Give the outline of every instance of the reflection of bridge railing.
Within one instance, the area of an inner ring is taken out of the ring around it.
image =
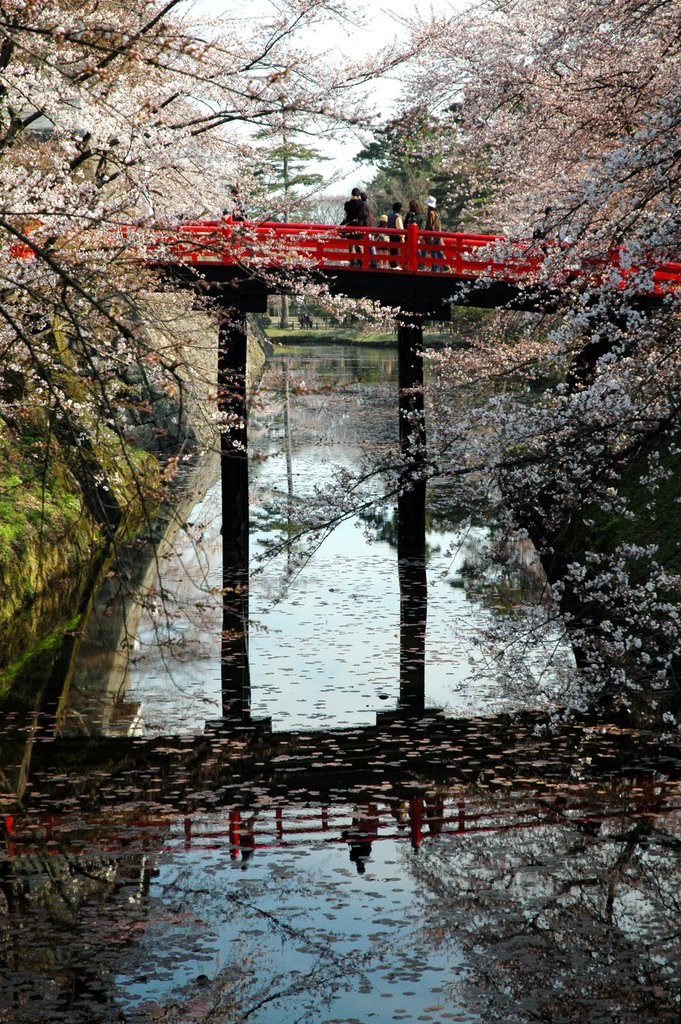
[[[203,268],[214,266],[288,270],[304,269],[393,274],[404,272],[416,274],[440,273],[459,281],[500,280],[517,285],[534,284],[559,288],[573,280],[596,283],[614,275],[617,286],[624,289],[633,283],[636,290],[661,295],[681,289],[681,263],[651,258],[646,267],[630,265],[624,248],[613,249],[607,257],[582,257],[571,244],[547,240],[523,240],[511,242],[498,235],[422,231],[412,224],[404,231],[371,227],[340,227],[310,224],[206,221],[188,224],[171,234],[122,228],[124,239],[139,246],[148,263],[181,264]],[[650,281],[642,288],[637,278],[645,269]]]
[[[355,807],[324,805],[302,811],[294,805],[276,806],[255,812],[246,808],[233,808],[219,817],[225,825],[217,824],[215,816],[161,816],[157,818],[139,817],[126,823],[99,823],[99,845],[109,851],[132,843],[148,850],[165,848],[174,821],[182,820],[184,849],[219,849],[228,846],[232,860],[247,851],[303,846],[319,843],[340,844],[355,841],[408,840],[417,849],[428,835],[458,835],[523,829],[545,823],[545,809],[535,805],[513,811],[514,820],[528,815],[528,820],[502,821],[508,810],[466,808],[465,799],[420,798],[374,802]],[[4,819],[6,838],[10,854],[27,853],[42,843],[56,853],[63,847],[72,848],[93,842],[93,828],[82,823],[83,834],[68,816],[48,815],[27,827],[21,819],[8,816]],[[153,833],[162,834],[161,841],[154,843]]]
[[[51,853],[82,852],[93,847],[111,852],[138,849],[150,852],[182,848],[189,850],[227,849],[231,859],[247,859],[256,850],[408,840],[417,850],[425,839],[442,835],[457,836],[512,832],[558,823],[577,829],[597,830],[601,822],[624,813],[656,815],[680,811],[678,784],[660,784],[653,776],[628,776],[601,787],[598,805],[588,787],[554,793],[528,791],[518,803],[467,797],[461,791],[452,796],[435,791],[418,797],[365,799],[353,804],[272,803],[264,807],[235,806],[211,813],[184,814],[176,812],[112,814],[105,820],[89,817],[76,819],[65,813],[26,819],[7,814],[2,821],[9,855],[30,853],[41,847]]]

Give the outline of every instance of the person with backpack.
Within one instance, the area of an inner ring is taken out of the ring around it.
[[[409,209],[404,219],[404,224],[406,228],[411,224],[416,224],[419,229],[422,229],[423,225],[423,216],[421,206],[416,199],[409,200]]]
[[[402,203],[396,202],[388,215],[388,228],[404,228],[404,222],[402,219]]]

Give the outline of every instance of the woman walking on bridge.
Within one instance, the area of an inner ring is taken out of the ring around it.
[[[409,201],[409,209],[404,219],[404,225],[407,227],[412,224],[416,224],[420,230],[423,226],[423,218],[421,206],[417,200],[413,199]]]

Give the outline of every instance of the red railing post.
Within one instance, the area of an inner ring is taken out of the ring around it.
[[[418,259],[418,226],[414,223],[408,225],[407,229],[406,246],[406,269],[409,271],[416,271]]]
[[[458,277],[463,275],[463,239],[461,235],[458,235],[455,242],[455,252],[454,271]]]
[[[240,813],[238,809],[231,809],[229,815],[229,834],[230,858],[233,860],[237,858],[240,844]]]
[[[4,818],[5,831],[6,835],[7,847],[9,855],[13,856],[15,851],[13,840],[15,830],[14,827],[14,819],[12,815],[6,815]]]
[[[419,798],[412,798],[409,803],[410,836],[412,848],[417,851],[420,847],[421,841],[423,810],[423,801]],[[410,225],[410,228],[416,225]]]

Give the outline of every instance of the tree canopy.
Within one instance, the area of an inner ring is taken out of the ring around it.
[[[8,464],[1,491],[13,495],[43,488],[42,510],[48,509],[55,453],[66,459],[83,503],[109,539],[117,533],[133,495],[143,506],[158,499],[134,448],[142,443],[141,423],[152,395],[168,395],[182,409],[188,381],[202,376],[201,360],[189,356],[178,320],[178,305],[169,300],[149,310],[151,293],[172,291],[172,284],[141,263],[134,241],[149,224],[169,229],[188,220],[219,217],[235,181],[250,197],[259,195],[252,133],[274,129],[284,117],[314,132],[330,133],[356,121],[355,107],[343,100],[348,91],[366,81],[377,68],[333,63],[301,42],[301,37],[345,18],[343,3],[312,0],[276,2],[250,20],[228,9],[212,23],[193,24],[179,0],[56,0],[8,0],[0,4],[0,309],[0,440]],[[20,564],[41,531],[39,527],[0,554],[0,576]],[[41,575],[30,587],[45,586],[48,562],[38,557]],[[169,476],[180,456],[163,467]],[[78,520],[80,503],[67,520]]]
[[[484,501],[497,494],[497,510],[511,529],[527,532],[537,546],[570,633],[582,676],[602,699],[622,708],[679,705],[681,538],[673,523],[678,502],[680,379],[678,302],[670,299],[658,308],[643,308],[633,294],[650,286],[649,267],[681,249],[679,126],[680,93],[678,3],[671,0],[563,0],[550,6],[537,0],[487,1],[460,15],[434,16],[415,30],[418,67],[409,85],[408,109],[423,103],[441,118],[440,138],[458,130],[461,145],[440,148],[442,173],[458,174],[463,154],[477,167],[477,187],[491,190],[490,217],[510,236],[528,237],[539,219],[547,236],[571,241],[548,248],[542,278],[548,286],[567,266],[611,253],[620,245],[622,268],[640,267],[627,281],[615,271],[589,288],[563,287],[552,316],[527,325],[505,344],[501,320],[467,349],[442,355],[430,436],[439,472],[461,480]],[[455,422],[448,414],[452,393],[495,396]]]

